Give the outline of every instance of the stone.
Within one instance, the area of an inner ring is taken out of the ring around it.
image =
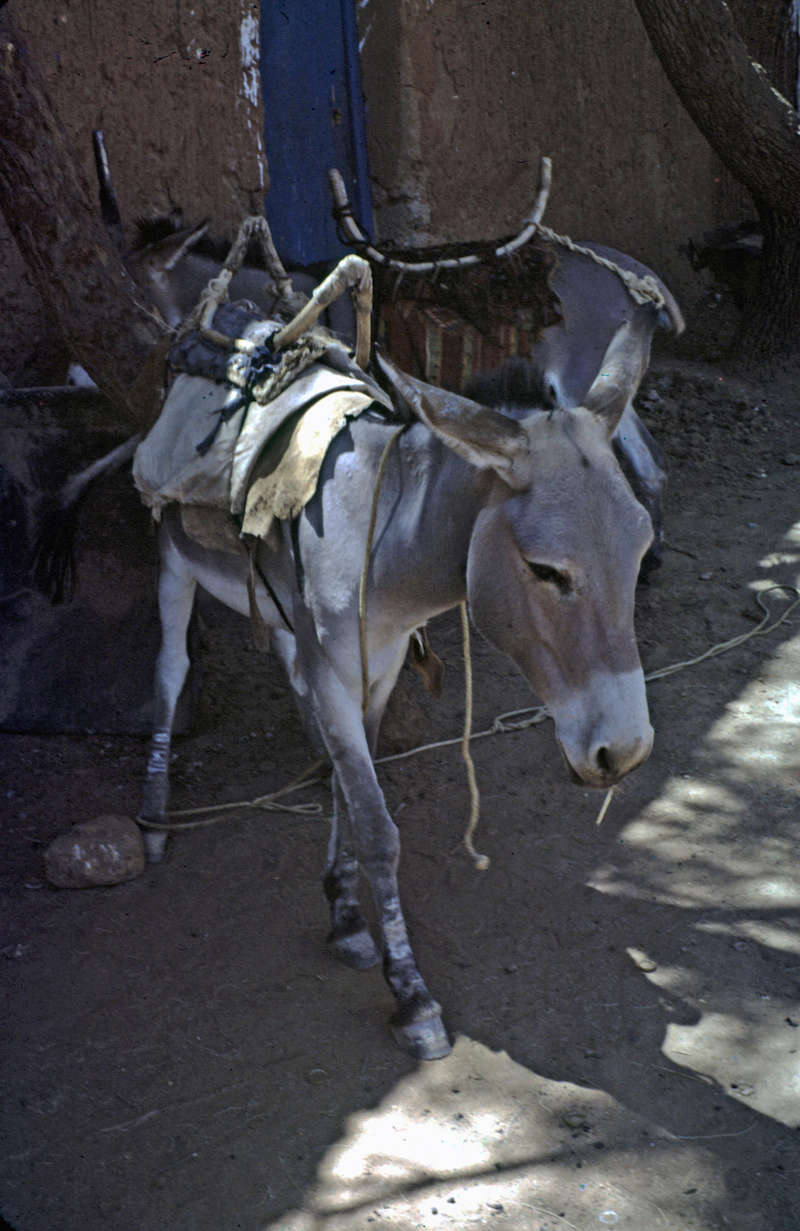
[[[50,843],[44,854],[45,874],[51,884],[65,888],[78,888],[114,885],[134,878],[142,873],[145,867],[145,856],[141,830],[131,818],[117,815],[102,815],[76,825],[68,832],[59,836]]]

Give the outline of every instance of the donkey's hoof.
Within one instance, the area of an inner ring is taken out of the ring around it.
[[[423,1019],[402,1024],[393,1019],[389,1024],[395,1041],[400,1048],[417,1059],[431,1061],[443,1058],[451,1052],[452,1046],[440,1016],[437,1014]]]
[[[331,952],[336,958],[352,968],[360,970],[367,969],[379,963],[380,959],[380,954],[367,927],[348,934],[336,936],[333,932],[328,938],[328,945]]]

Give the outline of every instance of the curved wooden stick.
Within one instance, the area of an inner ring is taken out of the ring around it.
[[[183,334],[196,326],[209,341],[251,355],[257,348],[257,344],[248,339],[228,337],[213,328],[212,323],[217,309],[227,298],[229,283],[242,264],[251,236],[256,235],[260,240],[268,270],[284,302],[291,303],[296,294],[275,248],[267,221],[261,216],[252,216],[242,222],[236,238],[220,271],[206,286],[197,305],[185,320],[179,332]],[[352,288],[355,302],[357,333],[355,361],[363,370],[369,363],[371,348],[372,272],[368,262],[356,254],[348,254],[314,290],[311,296],[290,322],[272,336],[272,344],[279,349],[286,347],[313,325],[324,310],[346,290]]]
[[[541,224],[551,185],[551,160],[543,155],[540,168],[540,185],[536,201],[517,236],[495,249],[492,255],[501,258],[509,255],[521,247],[538,231],[545,239],[578,253],[613,272],[622,280],[633,299],[638,303],[652,302],[659,310],[666,307],[673,322],[673,327],[678,334],[683,331],[683,319],[677,305],[670,295],[668,301],[653,276],[640,277],[585,247]],[[427,273],[445,269],[470,267],[479,264],[485,257],[475,252],[458,258],[445,258],[423,262],[406,262],[386,255],[372,245],[353,217],[342,175],[334,168],[329,171],[329,184],[334,203],[334,215],[351,243],[376,264],[404,273]]]
[[[485,257],[477,253],[471,253],[461,257],[445,258],[424,262],[407,262],[388,256],[375,247],[361,230],[353,216],[343,178],[336,168],[329,170],[329,184],[334,204],[334,215],[341,225],[348,240],[368,258],[376,263],[400,272],[411,273],[425,273],[443,269],[469,267],[479,264]],[[540,167],[540,186],[534,206],[524,220],[522,228],[514,238],[495,249],[493,255],[497,257],[507,256],[525,244],[534,234],[545,210],[551,185],[552,164],[550,158],[542,157]]]
[[[282,348],[294,341],[307,329],[311,327],[325,309],[348,288],[352,288],[356,308],[357,334],[355,357],[356,364],[363,369],[369,362],[371,346],[372,276],[370,264],[362,257],[352,253],[341,259],[332,272],[314,289],[308,303],[287,325],[274,335],[273,344],[278,348]]]
[[[193,325],[195,316],[199,309],[199,325],[201,329],[208,329],[217,309],[226,299],[230,282],[242,265],[251,237],[256,236],[260,241],[267,270],[274,281],[280,298],[289,303],[294,295],[291,280],[282,263],[275,248],[267,221],[263,216],[255,215],[247,218],[241,223],[237,235],[219,272],[209,283],[203,292],[200,302],[188,319]]]

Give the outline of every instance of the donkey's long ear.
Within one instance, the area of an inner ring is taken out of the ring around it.
[[[406,408],[413,416],[418,418],[451,449],[473,465],[482,469],[494,469],[511,487],[522,488],[529,483],[529,471],[526,464],[529,454],[528,437],[516,421],[462,396],[441,389],[401,372],[385,356],[376,352],[376,358],[393,401]]]
[[[649,313],[634,311],[630,320],[619,326],[608,347],[597,375],[586,395],[583,403],[586,408],[604,420],[609,436],[613,433],[627,404],[635,395],[648,365],[653,324]]]
[[[180,231],[164,240],[158,245],[158,255],[160,259],[161,268],[166,271],[174,269],[207,232],[209,224],[208,220],[191,229]]]
[[[193,228],[183,228],[154,239],[147,239],[148,223],[144,221],[140,223],[141,242],[129,253],[129,262],[132,266],[135,274],[143,269],[147,272],[165,273],[173,270],[196,245],[208,230],[209,220]],[[160,225],[161,220],[157,219],[155,225]]]

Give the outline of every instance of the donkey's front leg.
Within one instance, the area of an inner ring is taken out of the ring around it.
[[[348,809],[335,772],[332,780],[334,808],[327,864],[323,884],[330,907],[332,925],[328,943],[333,953],[347,964],[359,969],[365,969],[377,963],[380,957],[360,909],[358,897],[359,866],[355,853]],[[402,645],[396,663],[390,664],[382,680],[372,686],[368,709],[364,722],[370,756],[374,760],[380,726],[387,702],[405,657],[406,648]]]
[[[156,824],[165,822],[169,791],[169,763],[172,731],[177,703],[189,668],[187,634],[195,596],[196,584],[187,567],[169,538],[166,526],[162,526],[160,534],[160,566],[158,595],[162,639],[156,665],[153,725],[140,817],[141,822]],[[168,833],[142,825],[145,850],[149,862],[159,862],[164,858]]]
[[[331,751],[353,827],[356,851],[362,869],[369,883],[378,914],[382,948],[384,975],[397,1003],[397,1009],[390,1021],[392,1032],[399,1046],[417,1058],[430,1060],[439,1058],[449,1053],[451,1046],[442,1022],[440,1005],[433,999],[418,970],[409,939],[400,901],[397,874],[400,850],[399,832],[388,812],[370,760],[363,761],[354,749],[337,756]]]
[[[398,830],[388,813],[371,758],[369,743],[358,704],[331,667],[320,658],[307,672],[319,727],[331,758],[350,821],[355,855],[371,887],[379,919],[384,974],[398,1006],[389,1024],[399,1046],[419,1059],[439,1059],[452,1049],[442,1022],[440,1005],[431,996],[417,968],[400,903],[397,876],[400,847]]]

